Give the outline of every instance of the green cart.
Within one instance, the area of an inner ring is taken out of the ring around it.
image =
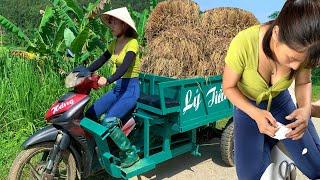
[[[131,142],[137,148],[140,160],[132,166],[128,168],[121,168],[118,164],[119,159],[117,153],[113,153],[107,140],[108,135],[108,129],[101,125],[87,118],[81,119],[81,126],[94,137],[97,144],[97,149],[100,165],[113,177],[127,179],[144,173],[154,169],[156,165],[179,155],[189,152],[196,156],[200,156],[199,147],[200,144],[202,131],[214,131],[214,126],[216,122],[222,119],[227,119],[228,123],[222,134],[222,157],[227,165],[233,165],[233,128],[232,117],[233,106],[223,93],[222,88],[222,80],[221,76],[214,76],[206,78],[195,78],[179,79],[171,78],[149,74],[140,74],[140,85],[141,95],[134,113],[133,114],[136,124],[135,128],[128,136]]]

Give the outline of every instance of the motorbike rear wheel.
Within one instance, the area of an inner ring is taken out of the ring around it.
[[[51,149],[53,148],[54,142],[48,142],[44,143],[37,144],[27,149],[21,151],[16,158],[13,163],[10,170],[8,178],[10,180],[36,179],[35,180],[43,179],[44,170],[47,163],[48,155]],[[61,160],[60,160],[55,174],[53,179],[60,179],[75,180],[77,176],[77,172],[76,163],[74,158],[72,154],[69,150],[64,150],[61,155]]]

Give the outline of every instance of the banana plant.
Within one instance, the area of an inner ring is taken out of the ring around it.
[[[64,55],[68,47],[75,54],[77,59],[87,59],[85,57],[89,57],[93,54],[87,53],[84,57],[80,56],[90,49],[92,51],[96,48],[105,49],[105,41],[109,40],[105,38],[106,33],[106,29],[100,21],[96,18],[100,11],[104,9],[105,5],[111,1],[109,0],[98,0],[94,3],[90,3],[87,8],[81,8],[77,2],[73,0],[50,0],[52,6],[46,7],[38,28],[34,28],[33,40],[31,40],[25,35],[21,29],[4,17],[0,15],[0,25],[10,32],[16,34],[19,38],[27,43],[26,51],[36,53],[42,55]]]
[[[105,48],[104,44],[106,39],[104,38],[106,30],[99,20],[96,18],[100,11],[104,9],[105,5],[111,1],[107,0],[99,0],[94,3],[89,3],[88,7],[82,10],[79,5],[72,0],[51,0],[53,7],[59,11],[60,17],[60,22],[70,22],[67,20],[72,18],[69,14],[76,16],[76,21],[73,21],[73,25],[69,25],[72,23],[66,23],[66,28],[64,32],[64,38],[66,47],[74,54],[77,61],[81,61],[85,60],[93,55],[92,51],[97,48],[104,50]],[[89,48],[91,51],[88,51]]]
[[[145,41],[146,42],[144,38],[145,26],[151,12],[155,7],[158,3],[158,0],[150,0],[149,3],[149,9],[147,8],[145,9],[141,12],[136,11],[132,8],[130,4],[128,6],[129,11],[133,18],[136,23],[137,30],[139,35],[139,42],[141,45],[145,45]]]
[[[151,12],[147,9],[143,9],[145,10],[141,13],[140,13],[136,11],[132,11],[131,13],[133,16],[133,17],[135,20],[137,28],[137,31],[139,35],[139,40],[140,44],[144,44],[145,40],[144,42],[144,36],[145,26],[150,13]]]
[[[23,31],[4,17],[0,15],[0,24],[10,32],[14,33],[23,40],[27,42],[27,46],[26,51],[35,53],[40,55],[51,56],[63,56],[66,52],[67,49],[74,54],[76,61],[80,62],[94,57],[95,53],[100,51],[104,51],[112,36],[110,32],[97,17],[103,9],[108,10],[111,8],[110,3],[111,0],[97,0],[93,3],[89,3],[87,7],[82,7],[74,0],[50,0],[51,6],[46,7],[38,28],[34,29],[33,39],[31,41],[23,32]],[[131,7],[128,8],[136,23],[139,36],[139,40],[141,45],[145,43],[144,36],[144,28],[150,13],[159,1],[157,0],[151,0],[149,7],[141,12],[137,12]]]
[[[7,31],[14,33],[16,36],[25,41],[26,41],[29,46],[34,46],[34,45],[30,40],[19,27],[18,27],[9,20],[6,18],[4,16],[0,15],[0,25],[4,27]]]

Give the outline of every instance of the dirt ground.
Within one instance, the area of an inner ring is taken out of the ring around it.
[[[216,138],[209,144],[200,148],[201,157],[195,157],[189,154],[185,154],[163,163],[157,166],[157,168],[151,172],[145,174],[131,179],[135,180],[140,180],[149,179],[153,180],[158,179],[183,180],[230,180],[237,179],[235,167],[226,167],[222,161],[220,153],[220,139]],[[313,118],[314,125],[320,135],[320,119]],[[296,101],[294,94],[294,82],[289,89],[289,91],[295,103]],[[308,179],[300,172],[298,172],[297,180],[303,180]]]
[[[156,180],[160,179],[177,180],[233,180],[237,179],[235,167],[226,167],[222,161],[220,154],[220,139],[215,138],[208,144],[200,147],[200,153],[203,155],[200,157],[195,157],[188,153],[182,155],[158,165],[155,170],[133,178],[130,180]],[[314,117],[313,121],[319,134],[320,134],[320,119],[315,119]],[[301,172],[298,172],[297,180],[306,180],[307,178],[303,176]],[[92,180],[108,179],[105,176],[100,176],[92,178]]]
[[[195,157],[190,154],[185,154],[168,161],[157,166],[155,170],[140,176],[132,178],[134,180],[143,180],[147,179],[154,180],[159,179],[182,180],[226,180],[237,179],[236,172],[234,167],[225,167],[222,161],[220,154],[220,139],[216,138],[209,144],[200,148],[201,157]],[[314,117],[313,121],[319,134],[320,134],[320,119],[315,119]],[[298,175],[297,180],[303,180],[308,179],[299,172]]]

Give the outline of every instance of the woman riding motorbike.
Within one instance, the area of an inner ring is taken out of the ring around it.
[[[102,14],[101,19],[107,26],[111,28],[113,34],[116,38],[112,41],[107,50],[104,52],[102,56],[92,63],[88,68],[92,73],[100,68],[110,59],[117,67],[116,71],[108,78],[101,77],[98,82],[99,86],[104,86],[116,82],[115,87],[109,92],[105,94],[92,105],[87,112],[85,116],[96,121],[102,114],[106,115],[102,123],[103,124],[110,126],[110,137],[120,149],[122,152],[122,160],[121,167],[129,167],[139,160],[138,156],[135,149],[125,135],[118,126],[118,122],[114,118],[123,118],[131,109],[135,107],[138,98],[140,94],[139,89],[139,80],[138,78],[140,70],[140,60],[138,55],[139,47],[137,39],[137,33],[134,21],[132,19],[126,7],[123,7],[106,12]]]

